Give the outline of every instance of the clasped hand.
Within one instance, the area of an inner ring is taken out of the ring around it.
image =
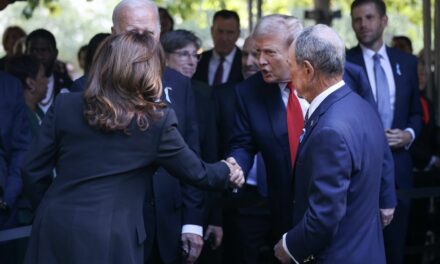
[[[229,176],[230,176],[229,180],[232,188],[241,188],[245,181],[244,175],[242,170],[241,168],[235,160],[235,159],[231,157],[222,161],[225,162],[229,168],[230,169],[230,173]]]

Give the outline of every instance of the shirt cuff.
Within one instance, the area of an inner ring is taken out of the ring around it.
[[[203,237],[203,227],[198,225],[194,225],[188,224],[187,225],[183,225],[182,230],[182,234],[185,233],[190,233],[198,235],[202,237]]]
[[[299,262],[292,256],[287,247],[286,242],[286,237],[287,233],[285,233],[282,238],[282,244],[283,248],[285,251],[294,262],[295,264],[299,264]]]
[[[415,133],[413,129],[411,128],[407,128],[403,131],[406,131],[410,133],[412,137],[411,141],[405,146],[405,149],[408,150],[411,146],[415,139]]]
[[[429,163],[428,164],[424,169],[424,171],[430,171],[433,167],[435,163],[436,163],[439,158],[440,157],[434,156],[432,156]]]

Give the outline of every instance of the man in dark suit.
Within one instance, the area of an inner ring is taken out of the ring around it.
[[[26,39],[26,54],[28,54],[37,57],[45,67],[46,75],[48,78],[48,87],[45,98],[39,103],[39,107],[45,114],[57,95],[62,92],[69,92],[69,89],[73,83],[69,76],[64,72],[55,71],[55,66],[58,53],[56,39],[52,33],[44,29],[38,29],[31,32]]]
[[[145,251],[147,263],[180,263],[182,254],[188,263],[193,263],[200,253],[203,243],[204,193],[198,189],[183,183],[173,177],[162,169],[153,177],[154,197],[146,197],[144,205],[146,229],[150,226],[149,221],[156,221],[156,230],[147,230],[147,236],[154,236],[153,245],[145,245]],[[162,78],[163,82],[163,100],[175,110],[178,121],[178,128],[186,142],[195,152],[199,152],[197,121],[193,95],[190,84],[190,80],[174,70],[166,69]],[[159,42],[160,32],[158,10],[154,2],[146,0],[123,0],[115,8],[113,12],[113,21],[112,34],[127,31],[135,31],[141,33],[151,32]]]
[[[211,86],[216,86],[225,83],[237,83],[243,80],[243,76],[241,70],[241,52],[239,48],[234,45],[240,35],[240,20],[238,15],[235,11],[225,10],[220,10],[214,14],[213,20],[213,24],[211,28],[211,34],[215,48],[202,53],[202,58],[198,64],[196,72],[192,78],[209,84]]]
[[[305,120],[305,124],[295,165],[293,227],[283,237],[275,247],[276,256],[283,264],[292,259],[297,263],[316,258],[318,263],[385,263],[385,259],[379,205],[382,168],[376,164],[382,164],[388,147],[380,119],[372,107],[346,86],[342,78],[344,68],[345,52],[344,43],[334,30],[324,25],[316,25],[304,30],[296,39],[290,50],[290,60],[294,84],[300,97],[305,98],[310,104]]]
[[[266,172],[263,160],[260,153],[255,157],[253,167],[247,177],[247,181],[243,188],[236,193],[229,194],[225,194],[224,204],[223,225],[225,230],[224,243],[224,259],[232,263],[260,263],[264,262],[265,253],[271,248],[270,237],[270,215],[268,206],[267,195]],[[216,112],[219,135],[219,158],[224,158],[226,154],[229,141],[233,130],[236,110],[236,98],[235,90],[236,84],[226,83],[214,88],[214,94],[216,105]],[[250,77],[259,71],[255,41],[253,37],[249,36],[245,40],[242,51],[242,72],[245,79]]]
[[[363,67],[368,75],[369,81],[378,106],[378,110],[385,128],[385,133],[394,158],[396,176],[395,181],[396,189],[407,189],[412,187],[412,166],[409,148],[421,129],[421,109],[418,89],[417,62],[415,57],[400,51],[385,46],[382,35],[388,21],[385,3],[380,0],[356,0],[351,5],[352,26],[360,45],[347,51],[347,60]],[[406,199],[399,199],[394,218],[390,226],[384,229],[387,258],[388,263],[402,263],[403,257],[410,201]]]
[[[18,210],[17,204],[19,195],[21,194],[23,185],[20,171],[22,162],[31,140],[31,133],[27,113],[27,108],[23,96],[23,92],[20,81],[9,75],[0,71],[0,171],[0,230],[16,227],[18,224],[17,214]],[[9,243],[0,245],[0,259],[2,259],[2,263],[17,263],[16,255],[12,253],[15,249],[14,241]]]

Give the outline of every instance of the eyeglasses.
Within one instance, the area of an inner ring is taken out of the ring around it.
[[[200,61],[202,54],[192,53],[191,53],[187,51],[175,51],[170,53],[175,54],[180,58],[178,59],[184,59],[188,60],[190,59],[194,59],[198,61]]]

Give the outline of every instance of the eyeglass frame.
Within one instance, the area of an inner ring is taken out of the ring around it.
[[[202,57],[202,54],[200,53],[191,53],[187,51],[174,51],[169,53],[178,55],[179,59],[184,59],[188,60],[189,58],[193,59],[197,59],[195,60],[200,61]]]

